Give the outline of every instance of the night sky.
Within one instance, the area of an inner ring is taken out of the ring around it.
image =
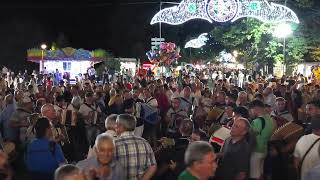
[[[159,9],[159,3],[155,0],[117,0],[110,1],[104,0],[86,0],[74,2],[63,0],[42,1],[20,0],[12,0],[9,2],[0,2],[0,66],[5,65],[11,68],[21,70],[25,68],[29,69],[38,68],[36,64],[26,61],[26,51],[31,48],[38,47],[43,43],[49,45],[53,42],[63,39],[66,45],[76,48],[83,48],[89,50],[100,48],[110,51],[117,57],[135,57],[145,59],[145,52],[150,50],[150,38],[159,36],[159,25],[151,26],[149,23],[152,17]],[[189,22],[179,27],[175,26],[163,25],[163,34],[169,41],[180,42],[185,42],[187,37],[210,31],[210,24],[200,20],[191,24]]]
[[[4,65],[17,70],[39,68],[36,64],[26,61],[26,50],[35,47],[40,47],[41,43],[46,43],[50,48],[51,43],[63,40],[67,46],[90,50],[101,48],[111,52],[117,57],[124,57],[146,59],[145,52],[151,49],[150,38],[159,36],[159,25],[150,25],[151,18],[159,9],[160,5],[159,0],[53,0],[0,0],[0,67]],[[223,26],[229,23],[211,24],[202,20],[190,21],[178,26],[174,26],[162,24],[163,35],[167,41],[171,41],[181,46],[192,37],[197,37],[200,33],[208,32],[216,25]],[[173,6],[168,4],[162,7]],[[171,0],[177,2],[181,0]]]

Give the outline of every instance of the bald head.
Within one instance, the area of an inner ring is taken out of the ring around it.
[[[41,108],[41,112],[42,116],[46,117],[51,120],[55,119],[56,117],[56,113],[53,105],[51,104],[44,104]]]
[[[67,164],[62,166],[57,169],[56,170],[54,175],[54,179],[57,180],[83,180],[85,179],[80,169],[76,166],[75,165]]]

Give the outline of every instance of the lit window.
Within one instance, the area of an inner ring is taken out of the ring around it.
[[[70,71],[71,69],[71,62],[63,62],[63,67],[64,71]]]

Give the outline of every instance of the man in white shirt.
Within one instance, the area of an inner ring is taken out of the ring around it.
[[[158,104],[157,99],[154,98],[151,93],[149,89],[145,88],[143,91],[144,96],[145,100],[145,103],[149,105],[154,108],[158,108]]]
[[[199,105],[197,100],[196,98],[191,96],[191,88],[188,86],[186,86],[183,90],[183,96],[179,99],[181,99],[180,103],[180,107],[187,112],[189,116],[193,114],[193,110]]]
[[[88,70],[89,79],[92,81],[96,80],[95,79],[96,72],[93,66],[91,66]]]
[[[296,168],[297,168],[299,172],[300,170],[301,180],[305,180],[304,177],[305,177],[307,172],[312,168],[319,162],[320,158],[318,151],[318,150],[320,143],[320,123],[319,116],[317,116],[312,118],[311,123],[312,130],[312,134],[302,136],[297,143],[295,148],[294,155],[295,159],[294,160],[294,164]],[[301,169],[299,168],[301,165]]]
[[[83,102],[82,101],[82,100],[79,94],[79,86],[75,85],[76,86],[72,86],[71,89],[71,93],[73,97],[72,98],[71,103],[68,107],[68,110],[77,111],[78,111]]]
[[[98,129],[96,125],[98,123],[99,119],[99,115],[101,112],[101,110],[98,105],[94,102],[93,93],[91,92],[87,92],[85,96],[85,103],[80,106],[79,112],[84,118],[87,136],[87,139],[90,145],[93,145],[94,143],[95,138],[99,133]]]
[[[49,74],[48,69],[47,71],[46,67],[44,67],[43,74],[45,75]]]
[[[305,180],[319,180],[320,178],[320,162],[319,160],[316,166],[315,166],[310,170],[306,173]],[[320,155],[320,145],[318,149],[319,157]]]
[[[111,137],[116,138],[117,136],[117,134],[115,130],[117,116],[119,115],[116,114],[112,114],[110,115],[106,118],[105,123],[106,132],[102,133],[102,135],[107,135]],[[96,152],[94,150],[95,147],[91,148],[90,147],[87,157],[88,158],[96,156]]]

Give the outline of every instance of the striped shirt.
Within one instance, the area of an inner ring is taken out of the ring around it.
[[[114,155],[116,160],[118,160],[124,169],[124,173],[127,180],[136,180],[140,179],[146,170],[151,166],[156,164],[156,162],[153,151],[149,143],[144,139],[140,137],[135,136],[133,132],[123,132],[115,141],[115,150]]]

